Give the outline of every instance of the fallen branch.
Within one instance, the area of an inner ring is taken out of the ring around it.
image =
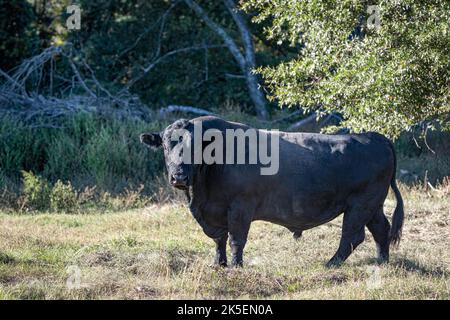
[[[193,113],[199,115],[215,115],[215,114],[207,110],[195,107],[189,106],[173,105],[169,105],[168,107],[160,109],[159,111],[159,115],[163,116],[169,113],[178,112],[189,113]]]
[[[296,116],[303,114],[304,110],[300,109],[299,109],[286,116],[282,117],[278,119],[270,120],[262,120],[262,122],[267,123],[268,123],[272,124],[286,121]]]
[[[325,117],[318,119],[318,112],[314,112],[305,118],[296,122],[290,126],[289,126],[287,130],[290,131],[300,131],[304,130],[305,127],[314,123],[316,123],[321,127],[323,127],[327,125],[333,118],[340,122],[342,119],[339,115],[333,112],[333,113],[326,114]]]
[[[83,88],[91,97],[95,98],[97,97],[89,88],[84,81],[74,63],[70,60],[69,59],[69,63],[71,67],[79,82]]]
[[[313,123],[316,122],[317,114],[318,113],[314,112],[312,114],[301,120],[296,122],[287,128],[288,131],[292,131],[296,130],[297,131],[301,131],[305,126]]]
[[[4,76],[6,79],[14,85],[21,89],[22,89],[22,86],[15,80],[5,72],[1,69],[0,70],[0,75]]]
[[[120,94],[114,94],[106,89],[96,77],[94,71],[82,57],[81,53],[77,52],[70,43],[60,47],[49,47],[38,55],[26,60],[14,70],[13,74],[9,74],[0,69],[0,117],[9,116],[20,120],[32,128],[62,128],[62,121],[65,117],[83,113],[94,113],[104,118],[116,118],[121,119],[130,118],[148,120],[152,115],[148,107],[142,104],[137,96],[131,95],[126,89]],[[63,61],[67,63],[72,71],[70,75],[58,75],[57,68],[52,64],[56,61]],[[50,88],[41,86],[44,74],[49,76]],[[53,86],[53,78],[58,80],[58,90],[54,93]],[[49,62],[51,68],[46,68]],[[55,56],[59,57],[55,61]],[[70,94],[66,94],[69,89]]]
[[[245,79],[247,78],[243,75],[235,74],[225,73],[225,77],[229,78],[240,79]]]

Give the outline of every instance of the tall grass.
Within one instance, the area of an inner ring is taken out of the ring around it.
[[[0,120],[0,183],[4,186],[9,181],[20,181],[22,170],[32,172],[51,182],[59,180],[71,181],[75,188],[81,189],[87,186],[95,186],[99,189],[115,193],[121,192],[127,188],[143,185],[147,186],[157,173],[161,171],[163,162],[161,152],[152,152],[140,145],[139,134],[143,132],[160,129],[161,124],[157,122],[147,123],[137,120],[108,120],[96,118],[90,115],[83,114],[64,120],[59,128],[51,128],[43,126],[30,127],[19,121],[8,118]]]

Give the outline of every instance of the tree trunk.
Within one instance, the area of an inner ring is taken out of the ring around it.
[[[200,7],[194,0],[183,0],[205,23],[205,24],[219,36],[220,36],[238,64],[244,77],[245,77],[248,91],[254,105],[258,118],[265,120],[268,120],[267,102],[263,93],[259,88],[258,77],[251,72],[256,66],[254,50],[251,34],[245,22],[244,18],[237,9],[233,0],[223,0],[226,6],[233,18],[239,30],[244,47],[245,54],[243,54],[231,36],[220,26],[209,18],[209,17],[202,7]]]
[[[236,6],[234,0],[223,0],[238,28],[244,45],[246,65],[245,70],[246,79],[249,92],[254,104],[259,117],[263,119],[268,119],[267,106],[267,102],[263,93],[258,84],[258,77],[251,71],[256,68],[256,64],[255,53],[253,44],[252,35],[247,25],[244,17]]]

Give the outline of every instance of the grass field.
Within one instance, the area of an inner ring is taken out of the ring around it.
[[[391,262],[387,265],[377,266],[375,262],[376,250],[370,234],[366,231],[366,240],[340,269],[326,269],[323,265],[338,247],[341,218],[306,232],[300,240],[295,241],[288,230],[269,223],[255,222],[252,226],[244,258],[245,267],[241,269],[211,267],[215,246],[202,232],[191,216],[186,207],[180,204],[153,205],[146,208],[120,212],[103,212],[84,214],[22,214],[0,213],[0,299],[149,299],[202,298],[323,299],[450,299],[450,189],[448,185],[435,190],[402,187],[402,191],[406,206],[406,218],[401,247],[391,252]],[[395,203],[390,194],[385,206],[386,213],[392,213]]]

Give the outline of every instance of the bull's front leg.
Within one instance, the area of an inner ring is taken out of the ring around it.
[[[228,236],[226,233],[225,235],[219,238],[215,239],[214,240],[216,244],[216,254],[214,263],[217,265],[225,267],[227,266],[226,246],[227,242]]]
[[[253,212],[250,209],[249,211],[247,206],[236,203],[231,206],[228,212],[228,220],[229,242],[231,248],[232,258],[232,266],[243,266],[243,251],[246,243],[249,230],[252,219]]]

